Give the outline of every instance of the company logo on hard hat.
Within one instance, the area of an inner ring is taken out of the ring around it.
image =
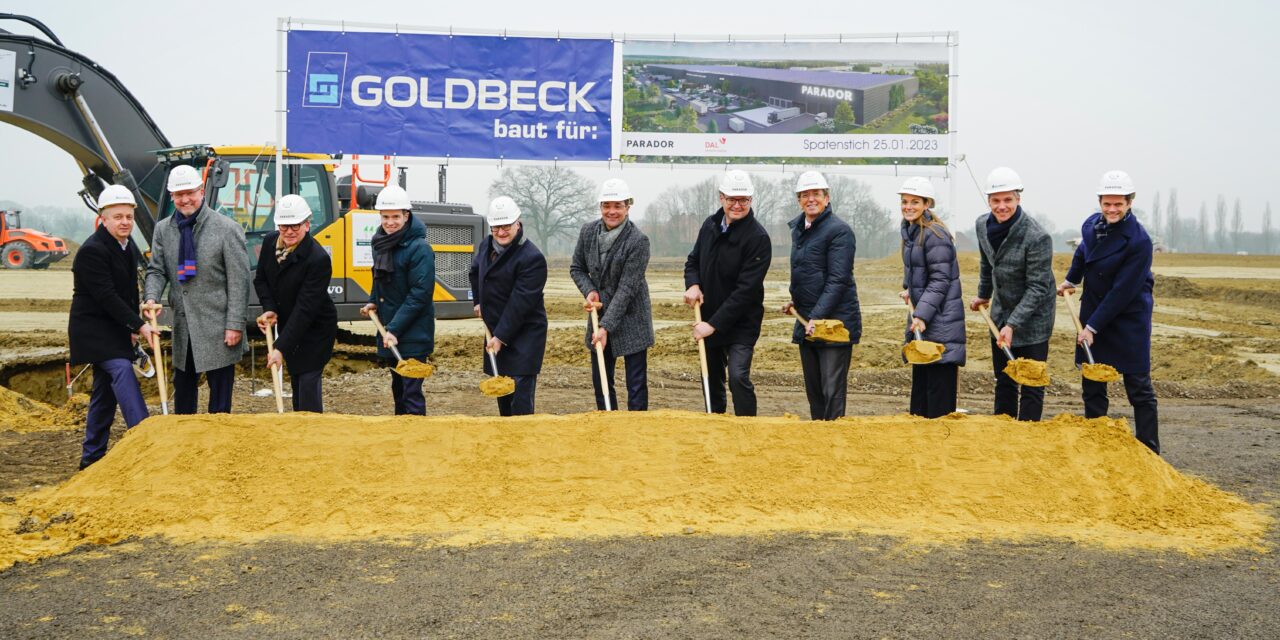
[[[345,78],[348,54],[344,52],[309,52],[302,106],[307,107],[340,108],[342,103],[342,88]]]

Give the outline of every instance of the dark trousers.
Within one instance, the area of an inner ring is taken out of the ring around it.
[[[957,400],[959,367],[955,364],[934,363],[927,365],[912,365],[912,385],[910,401],[910,414],[927,418],[938,418],[955,412]]]
[[[1125,374],[1122,378],[1129,402],[1133,408],[1137,439],[1156,453],[1160,453],[1158,434],[1158,421],[1157,400],[1149,374]],[[1109,408],[1109,400],[1107,394],[1107,384],[1082,378],[1082,394],[1087,419],[1106,416]]]
[[[628,393],[628,411],[644,411],[648,408],[647,365],[647,349],[639,352],[624,356],[625,380]],[[615,410],[619,409],[614,379],[616,360],[609,345],[604,348],[604,357],[610,402],[610,406]],[[604,410],[605,406],[600,381],[599,367],[595,350],[590,351],[593,390],[594,388],[597,409]]]
[[[994,415],[1007,415],[1023,421],[1041,421],[1043,409],[1044,388],[1018,385],[1002,371],[1009,361],[1003,350],[996,346],[995,338],[991,338],[992,356],[996,380],[994,410]],[[1045,342],[1009,348],[1014,357],[1042,361],[1047,360],[1049,342]]]
[[[518,375],[512,377],[515,383],[515,390],[513,394],[497,398],[500,416],[532,415],[534,412],[537,375]]]
[[[234,383],[235,365],[229,365],[222,368],[211,370],[204,373],[209,390],[208,413],[230,413]],[[195,371],[193,363],[189,362],[190,372],[175,368],[173,376],[174,396],[174,413],[182,415],[196,414],[200,373]]]
[[[423,379],[402,377],[392,369],[391,373],[395,415],[425,415],[425,398],[422,391]]]
[[[85,438],[83,443],[80,469],[85,468],[105,455],[111,429],[118,405],[128,429],[150,416],[130,361],[121,357],[93,364],[93,384],[87,414]]]
[[[750,369],[754,350],[753,345],[732,344],[718,347],[707,346],[708,384],[712,413],[725,413],[727,409],[727,401],[725,387],[727,373],[729,391],[732,395],[735,416],[757,416],[757,400],[753,384],[750,379]]]
[[[323,369],[311,371],[290,375],[292,394],[292,407],[294,411],[303,411],[319,413],[323,413],[322,384],[322,377]]]
[[[845,416],[848,373],[851,362],[852,345],[831,347],[819,347],[803,340],[799,345],[799,350],[806,394],[809,404],[812,420],[832,420]]]

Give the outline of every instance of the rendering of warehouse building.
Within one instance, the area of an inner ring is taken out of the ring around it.
[[[802,113],[833,115],[839,102],[848,102],[852,108],[857,122],[861,124],[875,119],[889,111],[890,91],[893,86],[902,85],[907,100],[918,93],[918,78],[908,75],[891,75],[823,70],[780,69],[726,65],[646,64],[645,70],[654,76],[665,76],[682,81],[703,83],[717,89],[727,80],[730,93],[758,98],[777,108],[798,107]]]

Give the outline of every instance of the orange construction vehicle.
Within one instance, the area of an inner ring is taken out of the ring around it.
[[[69,252],[65,242],[61,239],[37,230],[21,227],[21,211],[0,211],[0,255],[6,268],[11,269],[43,269],[67,256]]]

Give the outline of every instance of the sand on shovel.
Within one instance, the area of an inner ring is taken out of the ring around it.
[[[1016,358],[1007,363],[1003,371],[1007,375],[1015,382],[1021,385],[1037,387],[1045,387],[1051,383],[1045,362],[1023,358]]]
[[[1122,380],[1122,375],[1115,368],[1110,365],[1099,363],[1084,363],[1082,366],[1082,376],[1088,380],[1107,383]]]
[[[945,351],[945,345],[935,342],[920,340],[912,340],[903,346],[902,351],[908,363],[913,365],[937,362]]]
[[[515,383],[511,377],[505,376],[495,376],[485,380],[480,383],[480,389],[486,396],[493,397],[502,397],[514,393]]]
[[[409,358],[398,362],[395,368],[396,373],[403,377],[410,378],[426,378],[432,376],[434,372],[434,366],[430,363],[422,362],[414,358]]]
[[[851,341],[851,335],[840,320],[832,319],[820,319],[814,321],[814,331],[812,335],[806,337],[806,340],[812,341],[833,342],[847,342]]]

